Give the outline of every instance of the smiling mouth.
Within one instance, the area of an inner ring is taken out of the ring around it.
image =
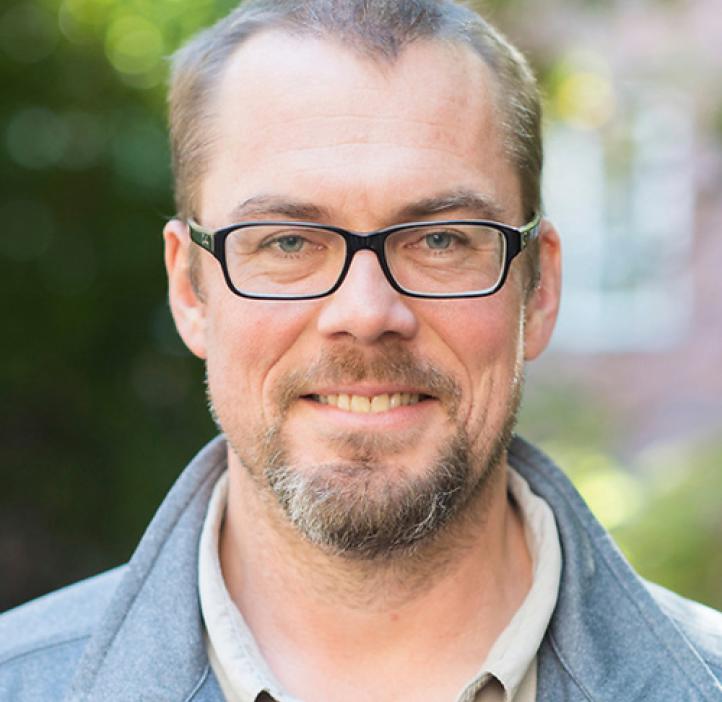
[[[431,396],[419,393],[410,393],[398,392],[390,394],[386,393],[372,396],[368,396],[342,393],[338,394],[311,394],[304,397],[320,404],[330,405],[339,409],[355,413],[380,413],[399,407],[413,405],[433,399]]]

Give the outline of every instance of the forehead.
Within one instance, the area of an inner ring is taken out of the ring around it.
[[[237,50],[223,73],[213,106],[212,141],[208,171],[201,185],[202,215],[220,226],[230,208],[251,197],[278,195],[313,201],[338,215],[347,216],[360,228],[363,216],[374,226],[406,201],[435,196],[436,192],[463,189],[477,191],[513,215],[519,206],[518,181],[504,154],[494,80],[481,58],[465,47],[433,41],[419,41],[408,46],[392,61],[373,61],[326,39],[290,36],[280,32],[264,32],[250,39]]]

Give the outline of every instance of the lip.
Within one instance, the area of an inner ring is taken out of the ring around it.
[[[302,396],[340,394],[356,395],[370,397],[383,394],[406,393],[423,395],[427,397],[431,397],[431,395],[426,389],[409,385],[369,384],[350,384],[348,385],[339,385],[315,387],[304,392]]]

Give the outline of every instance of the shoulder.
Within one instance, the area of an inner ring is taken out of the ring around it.
[[[125,569],[121,567],[77,583],[39,598],[0,615],[0,699],[49,701],[59,699],[72,678],[73,672],[87,642],[101,616]]]
[[[646,586],[663,612],[669,617],[693,645],[707,664],[712,668],[718,679],[722,680],[722,613],[699,603],[685,598],[656,584],[644,581]]]

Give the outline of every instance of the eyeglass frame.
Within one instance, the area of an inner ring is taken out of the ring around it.
[[[542,219],[541,213],[537,213],[527,224],[517,227],[490,220],[478,219],[463,219],[420,221],[403,223],[368,232],[356,232],[335,226],[309,222],[265,220],[239,222],[214,230],[207,229],[191,218],[186,220],[191,240],[214,256],[220,263],[227,286],[236,295],[249,299],[274,301],[302,301],[319,299],[333,294],[343,284],[354,256],[358,251],[369,250],[375,253],[386,279],[393,289],[405,296],[424,299],[459,299],[491,296],[500,290],[506,281],[512,260],[538,236]],[[279,294],[267,295],[244,292],[235,287],[228,270],[225,251],[225,241],[230,234],[241,229],[256,226],[291,226],[295,228],[323,230],[340,235],[345,241],[345,260],[335,284],[323,292],[310,295]],[[389,236],[398,232],[425,226],[436,226],[440,225],[456,225],[483,226],[497,230],[505,238],[505,257],[501,274],[496,284],[488,290],[459,293],[425,293],[407,290],[398,283],[391,272],[386,259],[385,242]]]

